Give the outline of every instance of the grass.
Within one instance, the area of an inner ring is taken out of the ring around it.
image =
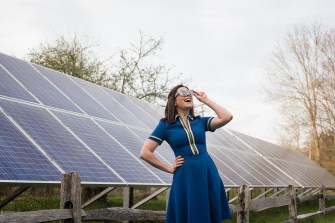
[[[22,195],[17,198],[4,207],[1,211],[10,211],[19,212],[40,210],[51,209],[55,209],[59,208],[59,196],[40,196]],[[250,223],[280,223],[288,219],[288,206],[283,206],[285,207],[274,208],[266,210],[256,213],[251,212],[249,217]],[[110,207],[121,207],[123,203],[123,196],[112,195],[107,197],[107,203],[94,203],[86,208],[85,209],[86,211],[91,210]],[[153,210],[165,210],[166,201],[165,200],[165,196],[159,195],[157,199],[151,200],[139,207],[140,209]],[[313,201],[308,201],[298,205],[298,214],[314,212],[318,210],[318,199]],[[334,212],[324,216],[318,216],[311,219],[305,221],[305,223],[335,223],[335,214]],[[326,201],[326,207],[335,206],[335,200],[331,201]],[[233,221],[224,221],[224,223],[231,223],[236,222],[236,215],[234,214]],[[0,200],[4,199],[4,197],[1,197]],[[135,203],[139,200],[135,199]],[[145,223],[143,220],[141,223]],[[116,222],[114,221],[108,221],[111,222]],[[153,222],[151,221],[145,221],[148,222]]]
[[[286,220],[288,220],[288,209],[287,205],[282,207],[269,209],[256,213],[251,213],[250,216],[250,223],[280,223]],[[299,216],[301,214],[314,212],[318,210],[319,206],[319,202],[318,200],[314,200],[312,201],[308,201],[298,205],[297,207]],[[335,214],[334,212],[323,216],[317,216],[307,220],[303,222],[305,223],[334,223],[335,221]],[[326,201],[327,206],[326,207],[334,206],[335,204],[335,200],[331,201]]]

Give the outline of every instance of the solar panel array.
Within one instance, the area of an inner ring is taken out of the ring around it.
[[[171,185],[172,175],[159,170],[151,166],[139,158],[139,152],[143,144],[157,124],[162,115],[162,109],[142,100],[137,99],[56,71],[20,60],[0,53],[0,182],[24,184],[37,183],[45,184],[50,183],[59,183],[64,172],[80,172],[82,184],[89,185]],[[323,185],[327,187],[335,187],[335,177],[328,172],[309,160],[302,154],[287,150],[281,147],[225,128],[221,128],[212,133],[207,134],[208,150],[217,166],[221,177],[227,187],[236,187],[242,184],[246,184],[257,187],[286,186],[290,184],[303,187],[311,187]],[[163,143],[155,152],[159,159],[168,163],[173,163],[174,155],[167,143]]]

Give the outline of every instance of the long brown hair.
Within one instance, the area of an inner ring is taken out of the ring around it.
[[[177,114],[176,106],[175,105],[175,101],[176,97],[175,96],[177,92],[177,91],[180,87],[184,87],[188,89],[190,89],[189,88],[181,84],[178,85],[172,88],[168,95],[168,98],[167,103],[165,109],[165,118],[162,119],[166,121],[170,124],[172,124],[176,123],[176,121],[175,117]],[[194,111],[193,107],[192,109],[191,107],[190,114],[193,118],[195,118]]]

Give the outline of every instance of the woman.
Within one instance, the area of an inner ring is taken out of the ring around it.
[[[166,218],[166,223],[220,223],[225,219],[231,219],[231,215],[224,187],[215,165],[207,152],[205,136],[206,131],[214,131],[231,121],[233,117],[231,113],[207,97],[205,93],[191,90],[182,85],[178,85],[171,90],[168,96],[168,101],[165,110],[165,118],[162,119],[144,144],[140,153],[140,157],[155,167],[172,174],[174,174],[170,192]],[[176,157],[171,167],[154,156],[154,151],[165,139],[174,151]],[[217,117],[202,117],[194,115],[193,104],[193,95],[201,102],[207,105],[216,113]]]

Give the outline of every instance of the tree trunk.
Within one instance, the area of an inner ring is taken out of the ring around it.
[[[317,127],[315,121],[314,121],[312,125],[313,125],[313,140],[315,151],[314,158],[315,156],[315,160],[319,165],[320,163],[320,140],[318,134]]]

